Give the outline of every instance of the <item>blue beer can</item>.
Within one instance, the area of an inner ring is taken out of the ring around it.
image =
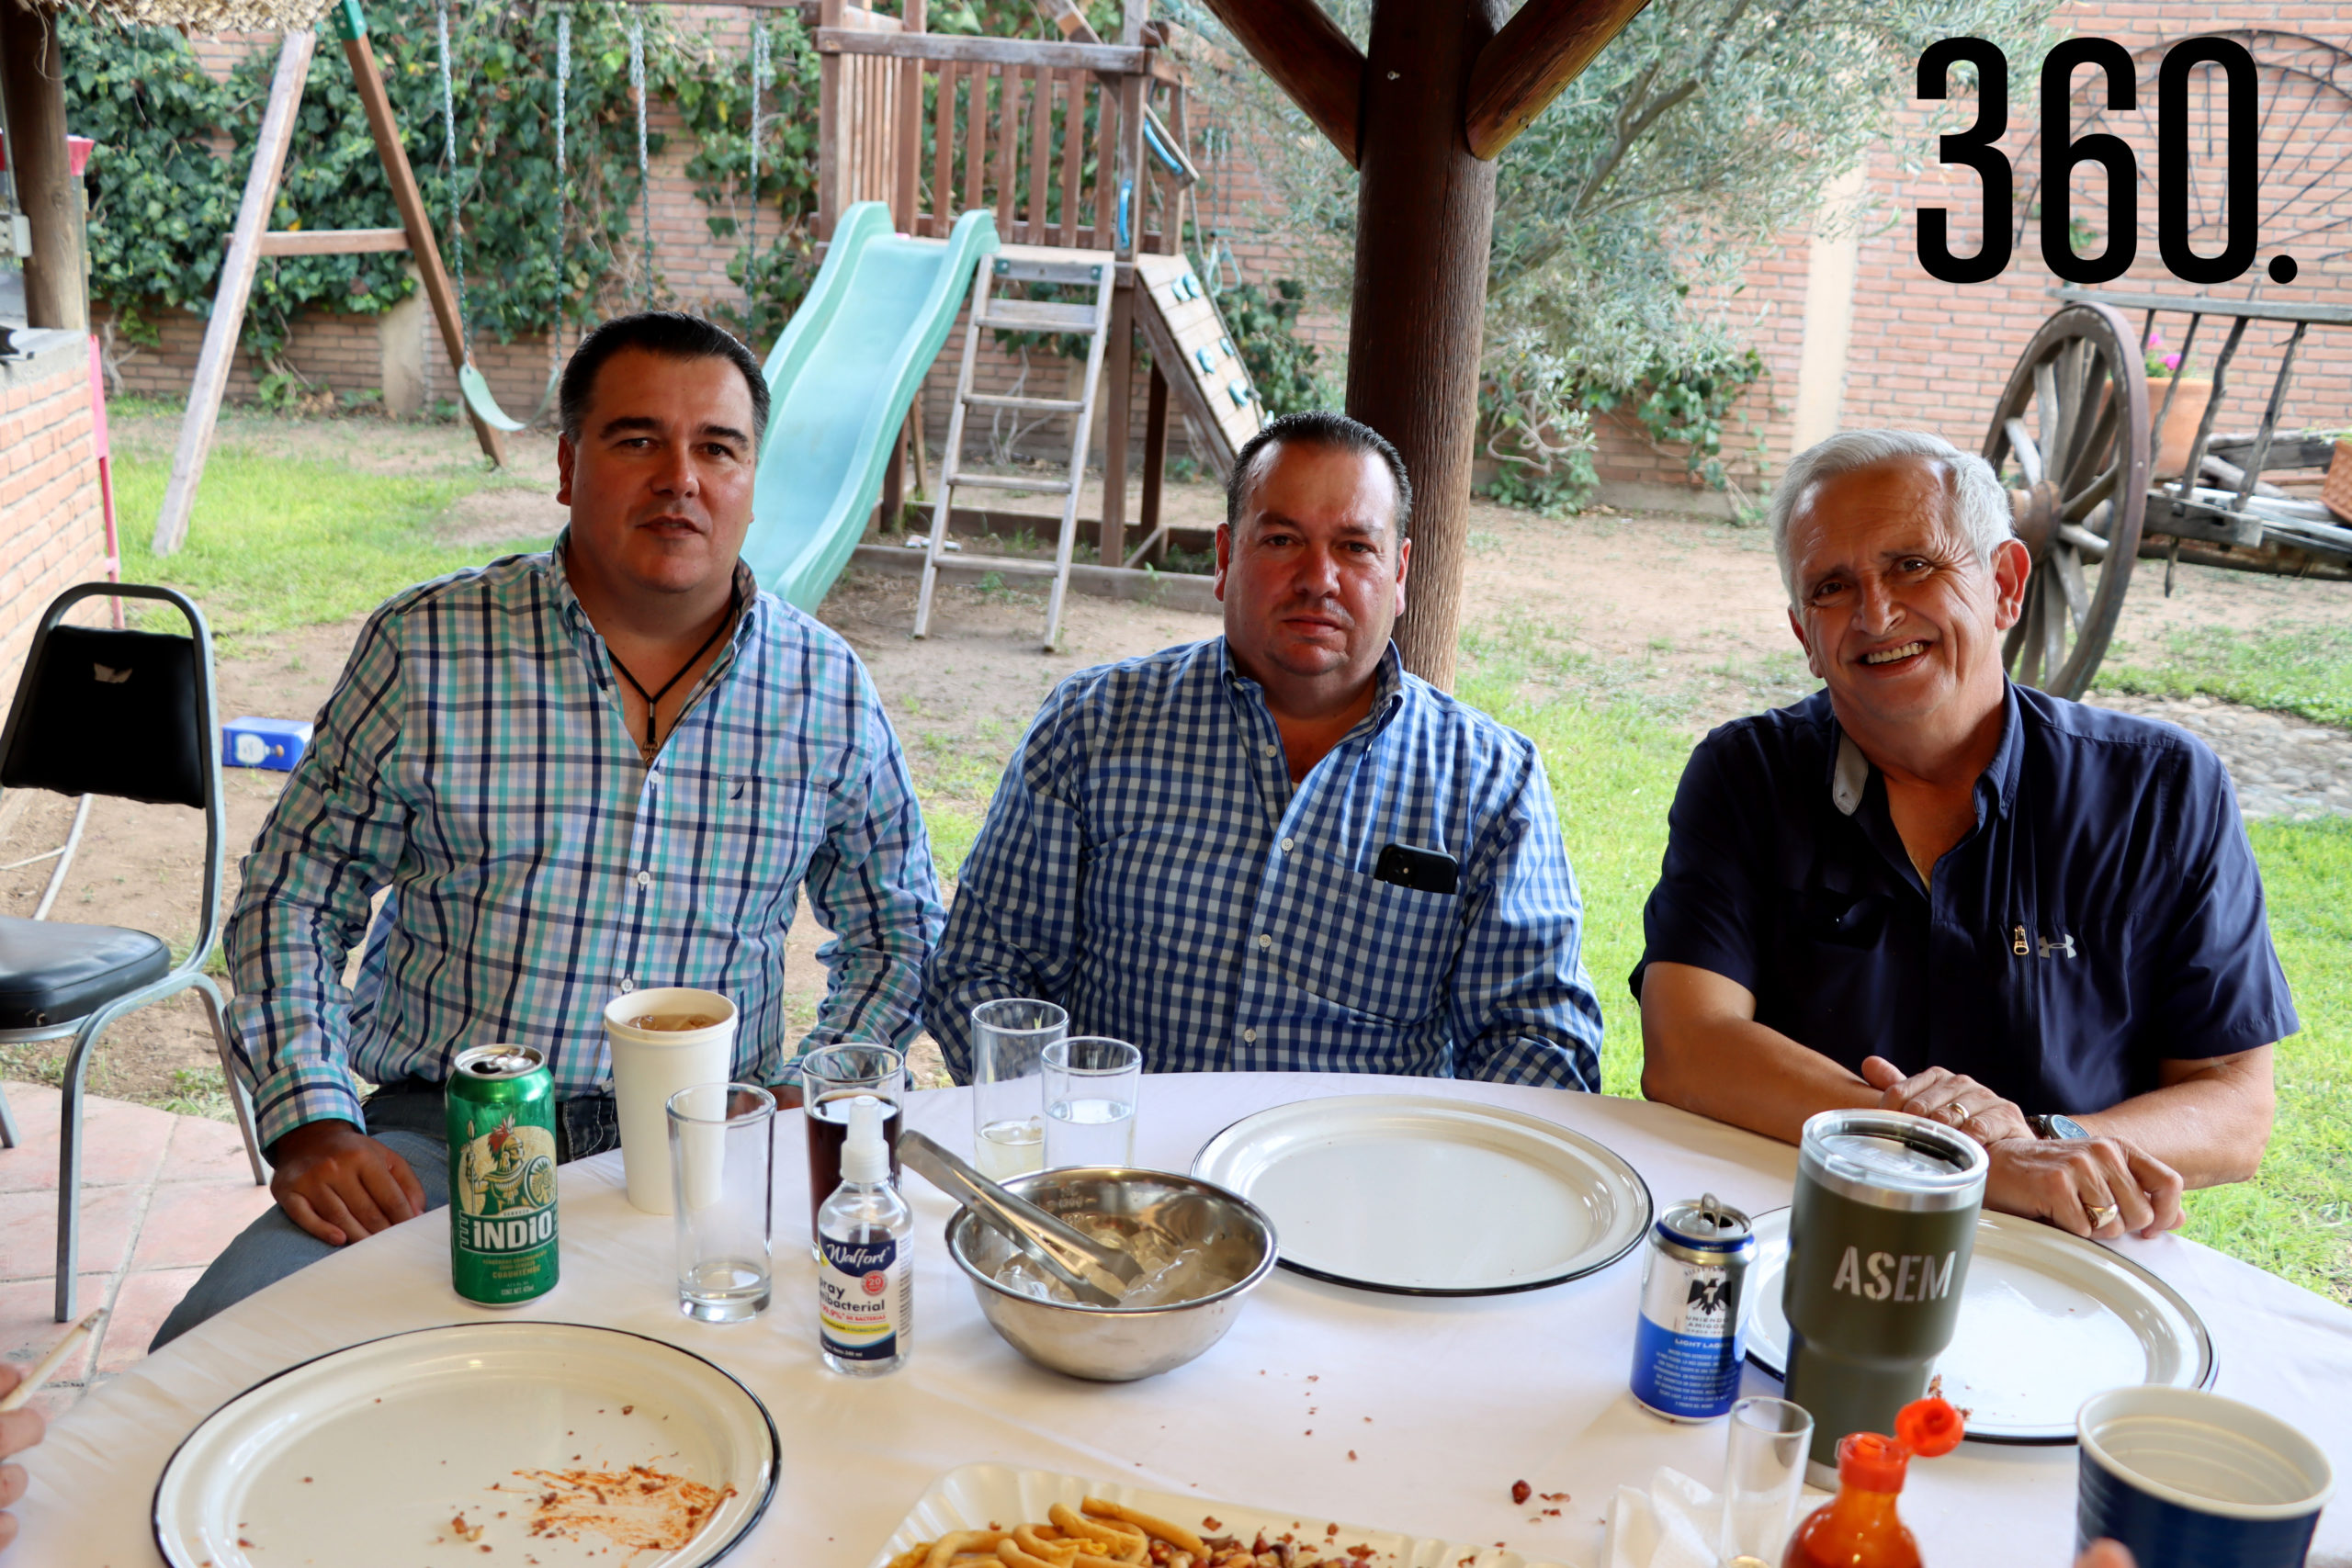
[[[1738,1397],[1748,1307],[1747,1286],[1758,1247],[1750,1217],[1708,1195],[1670,1207],[1655,1222],[1646,1251],[1631,1392],[1643,1406],[1671,1420],[1702,1422],[1725,1416]]]

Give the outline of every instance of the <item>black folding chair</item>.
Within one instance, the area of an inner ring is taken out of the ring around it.
[[[175,965],[164,940],[126,928],[0,917],[0,1044],[74,1038],[62,1081],[55,1313],[60,1323],[75,1315],[83,1083],[90,1053],[106,1026],[128,1012],[189,988],[202,998],[257,1185],[268,1180],[247,1095],[239,1078],[220,992],[203,967],[220,938],[226,826],[210,634],[199,609],[182,593],[161,587],[93,581],[69,589],[48,607],[35,633],[23,677],[0,739],[0,791],[28,788],[186,806],[204,812],[206,830],[200,929],[189,952]],[[166,602],[186,615],[193,637],[64,626],[64,613],[83,598],[118,596]],[[0,1146],[15,1146],[17,1129],[0,1100]]]

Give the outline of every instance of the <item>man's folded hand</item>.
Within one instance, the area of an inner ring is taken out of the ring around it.
[[[345,1121],[326,1120],[306,1123],[279,1138],[270,1151],[275,1168],[271,1193],[291,1220],[313,1235],[336,1247],[375,1234],[424,1212],[424,1191],[408,1164],[397,1153]]]
[[[1999,1141],[1988,1146],[1991,1164],[1984,1206],[1997,1211],[2041,1220],[2079,1235],[2112,1239],[2132,1233],[2149,1238],[2178,1226],[2184,1219],[2180,1198],[2184,1183],[2178,1172],[2122,1139],[2049,1140],[2030,1137]]]
[[[1881,1109],[1902,1111],[1943,1122],[1989,1146],[2003,1140],[2033,1138],[2033,1130],[2019,1107],[1966,1076],[1935,1066],[1908,1077],[1886,1058],[1872,1056],[1864,1061],[1860,1074],[1871,1087],[1882,1091]]]

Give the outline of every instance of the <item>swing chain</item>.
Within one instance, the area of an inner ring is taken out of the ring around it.
[[[566,304],[567,278],[564,264],[564,241],[568,205],[567,135],[568,130],[568,83],[571,69],[571,14],[568,8],[558,11],[557,25],[556,134],[555,163],[557,209],[554,255],[555,317],[550,333],[551,365],[561,361],[562,317]]]
[[[746,310],[745,325],[747,334],[756,332],[757,290],[756,282],[760,259],[757,220],[761,205],[760,184],[760,152],[762,130],[763,91],[772,74],[769,35],[755,12],[752,23],[752,95],[749,134],[750,208],[747,228],[749,249],[745,270]]]
[[[470,361],[470,334],[466,306],[461,185],[455,138],[448,0],[435,0],[439,73],[445,132],[444,167],[449,185],[452,276],[457,298],[462,361]]]
[[[640,182],[641,246],[640,265],[643,282],[644,310],[653,310],[652,237],[650,216],[650,190],[644,36],[642,20],[632,19],[629,34],[629,80],[636,101],[638,161]]]

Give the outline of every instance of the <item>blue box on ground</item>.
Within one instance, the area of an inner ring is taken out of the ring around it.
[[[233,719],[222,726],[222,757],[225,765],[289,772],[306,750],[313,733],[313,724],[308,722],[246,716]]]

